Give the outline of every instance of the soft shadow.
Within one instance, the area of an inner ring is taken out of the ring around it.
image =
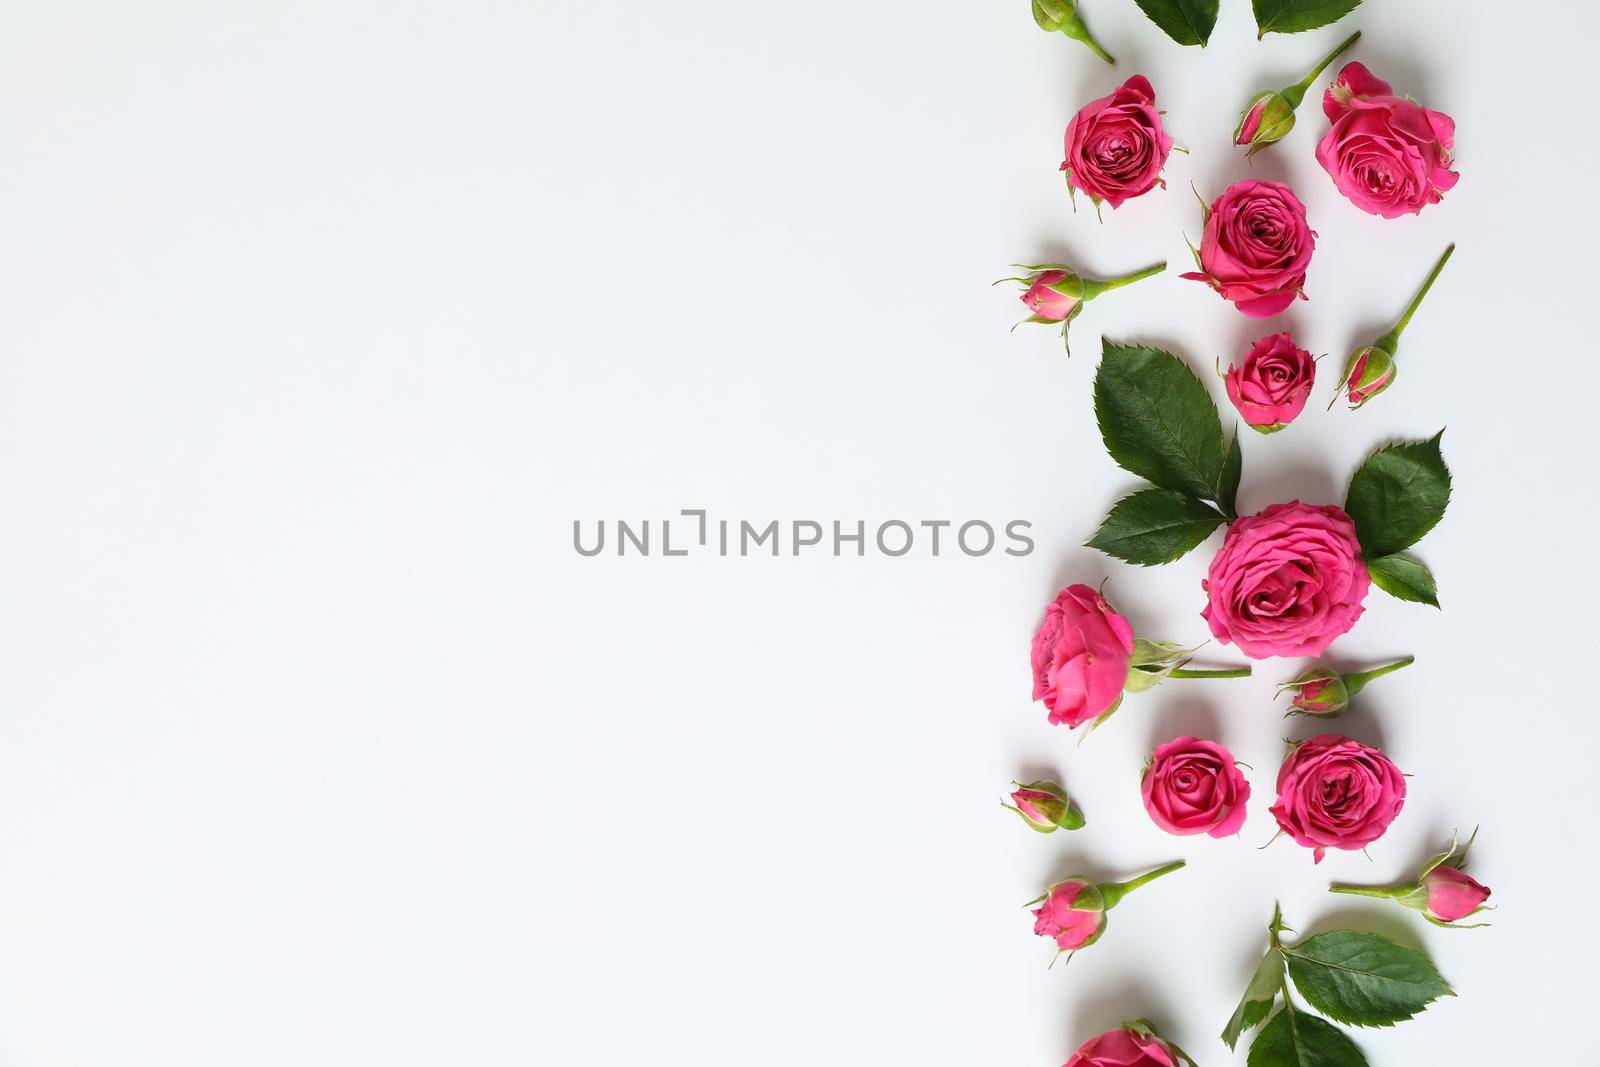
[[[1347,736],[1365,745],[1385,751],[1383,728],[1376,719],[1347,713],[1343,716],[1331,721],[1313,716],[1293,716],[1286,720],[1286,732],[1291,740],[1298,742],[1329,733]]]
[[[1104,985],[1088,987],[1074,998],[1072,1011],[1067,1024],[1067,1057],[1089,1039],[1133,1019],[1146,1019],[1161,1033],[1172,1033],[1171,1019],[1164,1000],[1143,979],[1125,978]]]
[[[1152,720],[1148,750],[1152,750],[1159,745],[1180,736],[1188,736],[1222,742],[1220,717],[1213,705],[1206,700],[1187,697],[1162,710]],[[1209,684],[1170,680],[1162,685]]]
[[[1417,922],[1409,915],[1409,911],[1394,903],[1341,905],[1326,913],[1304,933],[1304,938],[1339,928],[1379,934],[1426,955],[1424,943],[1418,935]]]
[[[1259,476],[1251,476],[1248,459],[1245,464],[1246,474],[1239,492],[1239,511],[1241,515],[1252,514],[1271,504],[1296,500],[1313,505],[1342,504],[1344,496],[1341,484],[1325,465],[1299,462],[1276,468]]]

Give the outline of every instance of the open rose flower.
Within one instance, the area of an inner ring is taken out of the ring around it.
[[[1134,75],[1111,94],[1091,102],[1076,114],[1064,135],[1065,159],[1060,169],[1065,172],[1069,186],[1084,192],[1097,204],[1107,202],[1114,210],[1127,200],[1142,195],[1161,183],[1160,175],[1173,147],[1173,139],[1164,132],[1152,85],[1143,75]]]
[[[1461,921],[1484,910],[1492,891],[1465,873],[1468,853],[1476,835],[1476,830],[1465,846],[1458,846],[1454,837],[1449,848],[1433,857],[1420,871],[1415,881],[1394,886],[1379,887],[1336,884],[1330,887],[1331,892],[1390,899],[1421,912],[1428,921],[1439,926],[1477,927],[1488,924],[1462,924]]]
[[[1272,506],[1255,515],[1241,518],[1232,523],[1202,585],[1209,599],[1202,614],[1218,641],[1235,644],[1249,657],[1320,655],[1337,637],[1347,632],[1361,616],[1370,581],[1352,519],[1338,506],[1313,506],[1296,501]]]
[[[1251,348],[1242,363],[1231,365],[1225,375],[1226,393],[1247,424],[1259,432],[1270,433],[1282,429],[1301,413],[1311,392],[1315,379],[1316,364],[1310,352],[1295,345],[1289,332],[1282,332],[1259,340]]]
[[[1323,107],[1332,125],[1317,147],[1315,156],[1344,196],[1362,210],[1388,219],[1419,212],[1427,205],[1435,203],[1458,182],[1459,174],[1451,169],[1455,126],[1450,116],[1430,110],[1410,100],[1394,96],[1390,85],[1374,76],[1362,63],[1348,63],[1324,95]]]
[[[1227,749],[1215,742],[1183,735],[1156,748],[1142,780],[1143,804],[1154,822],[1167,833],[1183,836],[1205,833],[1217,839],[1237,833],[1243,824],[1251,788]]]
[[[1249,317],[1266,318],[1283,312],[1297,298],[1304,298],[1303,290],[1317,235],[1309,226],[1303,204],[1286,184],[1248,179],[1231,185],[1206,211],[1203,238],[1196,256],[1198,271],[1184,274],[1183,278],[1205,282]]]
[[[1283,832],[1302,845],[1314,849],[1314,861],[1320,863],[1327,849],[1359,850],[1381,837],[1402,809],[1406,794],[1405,776],[1385,753],[1341,735],[1325,734],[1296,745],[1282,766],[1277,779],[1278,797],[1271,810]]]
[[[1106,913],[1122,901],[1127,894],[1154,880],[1183,867],[1186,862],[1179,860],[1127,881],[1096,883],[1082,876],[1072,876],[1052,885],[1044,895],[1028,903],[1040,905],[1031,912],[1035,916],[1034,934],[1052,939],[1056,943],[1057,953],[1074,951],[1098,941],[1106,926]]]
[[[1167,678],[1228,678],[1249,676],[1250,668],[1186,670],[1190,650],[1171,643],[1135,639],[1130,624],[1093,588],[1080,584],[1063,589],[1049,606],[1032,642],[1033,699],[1044,702],[1051,723],[1075,728],[1086,723],[1098,724],[1118,709],[1124,692],[1143,692]]]
[[[1193,1064],[1193,1060],[1175,1045],[1160,1038],[1147,1021],[1139,1020],[1118,1027],[1097,1036],[1084,1043],[1074,1054],[1064,1067],[1177,1067],[1180,1061]]]

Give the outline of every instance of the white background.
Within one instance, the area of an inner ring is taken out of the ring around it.
[[[1594,10],[1580,5],[1374,0],[1334,28],[1257,43],[1245,0],[1228,0],[1207,50],[1177,48],[1123,0],[1086,2],[1115,70],[1009,3],[626,4],[11,0],[0,17],[0,1063],[21,1065],[330,1064],[1059,1065],[1082,1040],[1124,1018],[1147,1015],[1207,1065],[1234,1062],[1216,1038],[1259,952],[1275,898],[1301,931],[1343,920],[1424,945],[1461,994],[1395,1030],[1357,1033],[1373,1064],[1600,1061],[1591,1003],[1596,842],[1593,578]],[[1199,581],[1215,542],[1175,565],[1142,572],[1078,547],[1131,480],[1104,456],[1089,410],[1100,334],[1168,345],[1203,370],[1278,327],[1326,357],[1314,402],[1286,433],[1245,440],[1244,510],[1293,497],[1332,503],[1367,449],[1444,427],[1457,497],[1419,551],[1441,581],[1444,613],[1374,595],[1333,661],[1353,665],[1414,652],[1419,665],[1374,687],[1340,728],[1385,747],[1413,777],[1404,814],[1368,857],[1265,844],[1285,725],[1270,692],[1300,664],[1269,660],[1249,682],[1175,682],[1136,699],[1083,746],[1029,702],[1028,637],[1062,583],[1100,583],[1144,635],[1193,643],[1205,637]],[[1383,222],[1343,202],[1311,156],[1325,123],[1313,93],[1291,138],[1249,167],[1228,138],[1251,90],[1288,84],[1354,27],[1373,70],[1459,122],[1459,187],[1419,217]],[[731,519],[1031,519],[1040,547],[1031,557],[578,558],[572,520],[664,518],[691,506]],[[1321,235],[1304,302],[1276,322],[1246,321],[1203,286],[1178,280],[1206,196],[1247,175],[1291,180]],[[1069,115],[1134,72],[1149,74],[1178,143],[1161,190],[1113,212],[1071,211],[1057,168]],[[1217,737],[1254,768],[1250,817],[1239,839],[1167,838],[1146,819],[1136,793],[1143,754],[1181,730]],[[1351,907],[1323,892],[1329,879],[1388,881],[1481,822],[1473,870],[1496,890],[1493,929],[1438,932],[1399,908]],[[1098,945],[1054,969],[1021,904],[1068,870],[1118,877],[1181,856],[1190,868],[1128,898]],[[1062,257],[1103,274],[1169,259],[1171,273],[1089,306],[1068,360],[1053,330],[1020,328],[1007,263]],[[1387,326],[1448,240],[1461,248],[1403,342],[1399,385],[1360,414],[1322,411],[1343,354]],[[1062,775],[1090,819],[1078,834],[1036,837],[997,805],[1009,778]]]

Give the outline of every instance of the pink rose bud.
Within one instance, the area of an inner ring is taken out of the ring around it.
[[[1236,145],[1248,147],[1251,156],[1282,139],[1291,131],[1295,123],[1295,112],[1310,87],[1332,61],[1352,45],[1361,35],[1357,32],[1349,37],[1327,56],[1300,82],[1275,92],[1267,91],[1258,95],[1246,109],[1236,130],[1234,140]]]
[[[1044,895],[1028,903],[1041,905],[1032,911],[1035,918],[1034,934],[1054,939],[1058,953],[1071,952],[1096,942],[1104,932],[1107,912],[1118,904],[1130,892],[1185,865],[1183,861],[1176,861],[1125,882],[1096,883],[1084,877],[1073,876],[1052,885]]]
[[[1162,272],[1167,264],[1163,263],[1127,275],[1105,280],[1085,278],[1064,264],[1047,263],[1032,265],[1015,264],[1016,268],[1030,272],[1024,276],[1000,279],[996,284],[1007,281],[1020,282],[1025,290],[1020,298],[1032,313],[1020,323],[1061,324],[1063,338],[1066,343],[1070,324],[1080,313],[1085,302],[1102,294]]]
[[[1288,331],[1263,338],[1254,344],[1242,363],[1230,365],[1225,375],[1225,383],[1228,396],[1247,424],[1260,433],[1273,433],[1285,427],[1302,412],[1315,380],[1316,363],[1309,351],[1297,347]]]
[[[1361,617],[1370,582],[1353,520],[1341,509],[1333,505],[1313,506],[1296,501],[1272,506],[1255,515],[1240,517],[1231,525],[1202,585],[1209,601],[1202,614],[1218,641],[1235,644],[1248,657],[1319,655]]]
[[[1432,271],[1397,324],[1386,334],[1368,345],[1355,350],[1347,361],[1333,400],[1329,404],[1330,410],[1341,391],[1347,396],[1351,410],[1356,410],[1391,385],[1396,375],[1395,355],[1401,335],[1456,247],[1452,243],[1440,257]]]
[[[1320,863],[1327,849],[1360,850],[1381,837],[1402,809],[1406,794],[1405,777],[1389,757],[1379,750],[1340,735],[1325,734],[1296,745],[1282,766],[1277,779],[1278,797],[1271,810],[1282,831],[1298,843],[1314,850],[1314,861]]]
[[[1135,640],[1128,620],[1114,611],[1099,591],[1079,583],[1064,589],[1046,609],[1045,616],[1032,640],[1033,699],[1045,703],[1051,723],[1076,728],[1087,723],[1098,726],[1119,708],[1124,692],[1142,692],[1166,678],[1225,678],[1249,676],[1250,667],[1194,671],[1184,668],[1190,651],[1170,643]]]
[[[1064,1067],[1178,1067],[1180,1061],[1194,1067],[1195,1061],[1174,1044],[1159,1037],[1147,1020],[1136,1020],[1094,1037],[1080,1046]]]
[[[1032,829],[1042,833],[1050,833],[1059,828],[1074,830],[1082,827],[1085,823],[1083,816],[1059,784],[1045,780],[1017,786],[1010,796],[1012,803],[1002,805],[1017,813]]]
[[[1351,698],[1374,679],[1401,669],[1414,662],[1414,657],[1408,656],[1383,666],[1366,671],[1341,674],[1326,668],[1311,669],[1281,686],[1278,695],[1288,692],[1293,693],[1288,714],[1300,714],[1332,718],[1341,715],[1348,709]]]
[[[1303,204],[1286,184],[1248,179],[1232,185],[1208,207],[1204,205],[1204,229],[1200,248],[1194,253],[1199,270],[1183,274],[1182,278],[1205,282],[1248,317],[1265,318],[1284,312],[1297,298],[1304,299],[1303,290],[1317,235],[1309,226]]]
[[[1428,921],[1438,926],[1456,926],[1462,920],[1484,910],[1492,891],[1464,873],[1468,853],[1476,835],[1476,830],[1465,846],[1459,846],[1454,838],[1449,849],[1436,855],[1426,863],[1413,882],[1381,887],[1336,884],[1330,887],[1330,892],[1390,899],[1421,912]],[[1468,928],[1488,924],[1463,924]]]
[[[1437,201],[1456,184],[1460,175],[1451,169],[1455,125],[1451,117],[1428,109],[1407,98],[1395,97],[1389,84],[1373,76],[1362,63],[1348,63],[1324,95],[1323,108],[1332,126],[1316,148],[1316,157],[1345,197],[1363,211],[1389,218],[1419,211]]]
[[[1082,42],[1108,64],[1114,64],[1115,60],[1091,35],[1076,10],[1075,0],[1032,0],[1032,11],[1037,24],[1048,32],[1060,32],[1072,39]]]
[[[1163,183],[1160,175],[1175,142],[1164,130],[1151,82],[1141,74],[1133,76],[1111,94],[1085,105],[1075,116],[1064,134],[1064,160],[1059,168],[1065,174],[1069,192],[1083,191],[1098,208],[1103,201],[1115,209],[1127,200],[1144,194]]]
[[[1170,834],[1184,836],[1204,833],[1216,839],[1236,834],[1244,823],[1250,787],[1228,750],[1216,742],[1183,736],[1156,747],[1144,772],[1141,786],[1144,805],[1155,824]]]

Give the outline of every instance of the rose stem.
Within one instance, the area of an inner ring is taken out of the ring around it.
[[[1455,250],[1455,244],[1451,243],[1441,256],[1423,285],[1401,318],[1390,332],[1373,345],[1394,356],[1400,334],[1406,327]]]
[[[1403,897],[1414,891],[1414,886],[1388,887],[1370,887],[1336,883],[1329,886],[1329,891],[1334,893],[1392,899]]]
[[[1095,54],[1110,65],[1115,65],[1116,61],[1093,37],[1080,16],[1075,13],[1062,24],[1062,31],[1066,36],[1080,41],[1090,48]]]
[[[1353,696],[1366,686],[1370,681],[1408,666],[1414,662],[1414,656],[1405,656],[1399,660],[1372,670],[1347,674],[1342,676],[1349,695]]]
[[[1334,60],[1354,44],[1361,37],[1361,32],[1357,31],[1347,38],[1323,59],[1301,82],[1283,94],[1290,99],[1291,107],[1297,107],[1304,95],[1316,80]]]
[[[1111,908],[1130,892],[1160,877],[1184,867],[1187,861],[1180,860],[1165,865],[1128,881],[1107,883],[1102,884],[1098,887],[1102,895],[1105,909]]]
[[[1229,678],[1249,677],[1253,669],[1246,667],[1226,669],[1192,669],[1176,668],[1169,672],[1171,678],[1190,679]]]
[[[1083,299],[1087,300],[1104,292],[1136,282],[1163,272],[1168,266],[1163,262],[1132,273],[1106,280],[1083,279],[1084,294]]]

